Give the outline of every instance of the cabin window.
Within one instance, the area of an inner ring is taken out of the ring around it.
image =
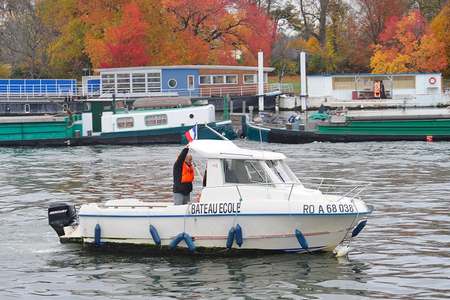
[[[266,161],[267,164],[271,170],[276,176],[280,181],[280,182],[287,183],[296,183],[299,181],[289,168],[283,161],[277,160]]]
[[[193,90],[195,86],[194,85],[194,77],[193,75],[189,75],[187,76],[188,90]]]
[[[177,85],[177,81],[174,79],[170,79],[168,82],[169,89],[170,88],[175,88]]]
[[[117,122],[117,128],[120,129],[132,128],[134,125],[134,121],[133,117],[120,117],[122,118],[117,118],[116,124]]]
[[[102,74],[101,76],[102,92],[105,93],[115,93],[115,74]]]
[[[117,74],[117,93],[130,93],[130,74],[128,73],[125,73],[121,74]]]
[[[255,160],[239,160],[230,159],[226,160],[223,160],[223,164],[225,179],[226,183],[246,184],[263,183],[271,183],[272,181],[269,175],[264,168],[263,162]]]
[[[146,92],[145,87],[145,73],[133,73],[132,76],[132,92],[135,93],[144,93]]]
[[[157,115],[147,115],[145,118],[145,125],[148,126],[152,126],[167,125],[167,115],[165,114],[159,114]]]
[[[225,82],[228,84],[237,84],[238,82],[238,80],[237,75],[226,75],[225,78]]]
[[[224,76],[222,75],[213,75],[212,78],[212,83],[215,84],[224,84]]]
[[[152,73],[147,73],[147,92],[160,92],[161,90],[161,76],[159,72],[150,72]]]
[[[199,76],[199,84],[202,85],[206,85],[211,84],[211,76],[207,75],[201,75],[203,76]]]
[[[243,77],[244,84],[255,84],[257,83],[256,78],[256,74],[244,74]]]

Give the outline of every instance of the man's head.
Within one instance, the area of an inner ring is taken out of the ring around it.
[[[192,155],[191,154],[187,154],[186,159],[185,157],[185,162],[189,165],[191,165],[192,161]]]

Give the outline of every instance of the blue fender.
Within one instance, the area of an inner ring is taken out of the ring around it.
[[[172,250],[174,250],[177,246],[184,238],[184,233],[181,233],[179,234],[173,239],[169,245],[169,248]]]
[[[96,246],[100,246],[101,244],[101,228],[99,224],[96,224],[94,232],[94,238],[95,244]]]
[[[160,246],[161,244],[161,240],[159,235],[156,229],[153,225],[150,225],[149,230],[153,240],[157,246]]]
[[[309,247],[308,243],[306,239],[300,230],[296,229],[295,231],[295,235],[300,245],[303,249],[308,250],[309,248]]]
[[[195,252],[195,248],[196,248],[192,238],[189,234],[185,233],[183,233],[183,238],[186,244],[187,245],[190,252]]]
[[[243,238],[242,229],[240,225],[238,223],[235,228],[235,234],[236,244],[240,247],[242,246],[243,242]]]
[[[352,233],[352,237],[354,237],[358,235],[363,229],[366,225],[367,224],[367,220],[364,220],[359,223],[358,224],[353,230]]]
[[[236,232],[235,233],[235,229],[236,228],[232,227],[231,228],[229,231],[226,243],[226,248],[231,249],[232,246],[235,238]]]

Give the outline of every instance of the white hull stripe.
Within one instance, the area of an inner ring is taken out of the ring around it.
[[[79,214],[80,217],[90,217],[127,218],[182,218],[189,217],[187,218],[208,217],[226,217],[247,216],[251,217],[266,216],[345,216],[366,215],[372,212],[367,212],[351,213],[313,213],[309,214],[299,213],[250,213],[216,214],[211,214],[193,215],[189,214],[171,215],[153,215],[147,214],[137,215],[139,214],[133,215],[106,214]]]
[[[260,239],[281,238],[290,238],[295,237],[295,234],[273,234],[271,235],[256,235],[246,236],[245,239]],[[193,235],[192,237],[194,241],[197,240],[225,240],[229,237],[225,236],[199,236]],[[304,236],[317,236],[330,234],[334,233],[345,232],[349,230],[350,229],[342,229],[344,230],[340,230],[331,232],[326,231],[322,232],[305,233]],[[103,237],[103,239],[116,240],[123,240],[130,239],[130,238],[108,237]],[[173,236],[169,238],[161,238],[161,240],[164,240],[169,241],[173,240],[176,236]],[[84,237],[87,238],[94,238],[92,237]],[[145,240],[141,238],[140,238],[139,240]]]

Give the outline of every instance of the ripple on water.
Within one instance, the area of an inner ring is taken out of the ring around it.
[[[372,185],[363,198],[376,208],[364,232],[352,244],[353,249],[348,260],[336,259],[327,254],[305,255],[278,255],[230,258],[154,257],[138,255],[119,255],[85,251],[76,246],[59,244],[56,236],[47,224],[46,209],[49,203],[62,200],[78,204],[102,201],[123,197],[132,197],[149,201],[171,199],[171,168],[180,147],[173,146],[123,147],[88,147],[49,149],[0,149],[0,226],[3,235],[0,247],[0,298],[48,298],[145,299],[149,297],[168,298],[206,298],[259,299],[276,298],[295,299],[444,298],[450,296],[450,218],[449,214],[450,194],[449,170],[450,162],[447,143],[375,143],[341,144],[315,143],[304,145],[261,144],[239,140],[238,144],[252,148],[279,151],[287,154],[290,166],[301,177],[339,177],[371,181]]]

